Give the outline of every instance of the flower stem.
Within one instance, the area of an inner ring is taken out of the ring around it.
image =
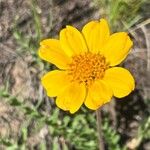
[[[103,137],[102,132],[102,124],[101,113],[100,108],[96,110],[97,126],[98,133],[99,143],[99,150],[104,150],[104,145],[103,139],[102,135]]]

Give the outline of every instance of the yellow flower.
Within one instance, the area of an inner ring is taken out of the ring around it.
[[[40,43],[39,56],[43,59],[55,65],[60,69],[49,72],[42,77],[42,84],[46,90],[48,96],[52,97],[56,97],[56,105],[60,108],[71,113],[75,112],[80,108],[83,103],[90,109],[95,110],[106,103],[110,101],[113,95],[119,98],[126,96],[135,88],[135,83],[133,78],[129,71],[121,67],[114,67],[122,62],[126,58],[133,43],[129,37],[126,32],[121,32],[115,33],[110,35],[110,33],[107,21],[104,18],[99,21],[92,21],[88,23],[83,27],[82,32],[80,32],[75,28],[71,26],[66,26],[66,28],[61,30],[59,40],[53,39],[48,39],[44,40]]]

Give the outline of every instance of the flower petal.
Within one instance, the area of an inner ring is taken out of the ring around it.
[[[56,96],[70,83],[68,79],[67,72],[65,71],[54,70],[54,71],[49,72],[42,77],[41,82],[42,80],[42,85],[43,85],[47,92],[47,95],[51,97],[55,97]]]
[[[75,28],[71,26],[66,26],[66,28],[62,30],[61,29],[60,36],[60,42],[62,47],[68,56],[72,56],[76,54],[81,54],[79,53],[85,52],[87,51],[87,47],[84,39],[81,33]]]
[[[123,68],[119,67],[115,67],[111,68],[107,70],[106,69],[105,75],[103,79],[106,82],[110,85],[113,91],[114,95],[115,96],[119,98],[126,96],[134,90],[135,86],[135,82],[133,77],[129,71]]]
[[[89,89],[87,97],[84,103],[85,103],[86,106],[90,109],[94,110],[98,109],[98,108],[111,100],[113,93],[111,89],[104,81],[100,80],[98,81],[96,81]]]
[[[128,54],[131,47],[132,47],[133,43],[130,38],[127,34],[128,33],[122,32],[118,32],[120,33],[115,33],[111,35],[108,41],[104,47],[102,49],[102,51],[101,51],[109,62],[110,64],[110,66],[114,66],[119,64],[120,63],[125,59]]]
[[[71,112],[69,113],[74,113],[80,108],[84,101],[86,93],[85,85],[84,84],[72,83],[70,85],[66,87],[60,95],[59,94],[56,100],[56,103],[58,107],[64,110],[68,110]]]
[[[38,53],[41,58],[51,63],[56,65],[58,68],[62,69],[66,69],[68,68],[68,64],[69,64],[71,60],[70,59],[64,52],[61,48],[59,40],[51,39],[48,39],[44,40],[41,42],[40,43],[41,46],[40,47]]]
[[[92,21],[86,24],[83,28],[82,32],[85,37],[89,50],[90,51],[94,53],[95,53],[99,52],[102,46],[104,46],[104,45],[108,39],[110,34],[109,27],[107,21],[105,19],[101,19],[99,23],[99,21]]]

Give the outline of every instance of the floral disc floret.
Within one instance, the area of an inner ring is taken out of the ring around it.
[[[69,65],[68,75],[70,76],[71,80],[72,81],[76,81],[80,83],[84,82],[87,86],[91,85],[95,80],[102,79],[104,76],[105,70],[108,69],[109,66],[107,62],[105,57],[104,56],[100,54],[96,54],[89,52],[86,53],[78,55],[72,57],[72,61]]]

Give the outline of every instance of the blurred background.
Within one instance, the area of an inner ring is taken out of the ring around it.
[[[103,138],[106,150],[150,150],[150,17],[150,0],[0,0],[0,150],[56,150],[98,150],[98,139],[95,112],[89,110],[83,106],[78,112],[72,115],[57,108],[53,99],[46,96],[40,81],[41,76],[48,71],[53,70],[54,66],[43,61],[38,57],[37,52],[41,40],[47,38],[58,38],[59,31],[67,25],[72,25],[81,30],[83,25],[90,21],[95,19],[106,18],[109,22],[112,32],[124,31],[128,32],[134,42],[134,47],[125,62],[121,65],[130,70],[134,76],[136,81],[136,89],[128,96],[119,100],[115,98],[108,104],[102,107],[102,122]]]

